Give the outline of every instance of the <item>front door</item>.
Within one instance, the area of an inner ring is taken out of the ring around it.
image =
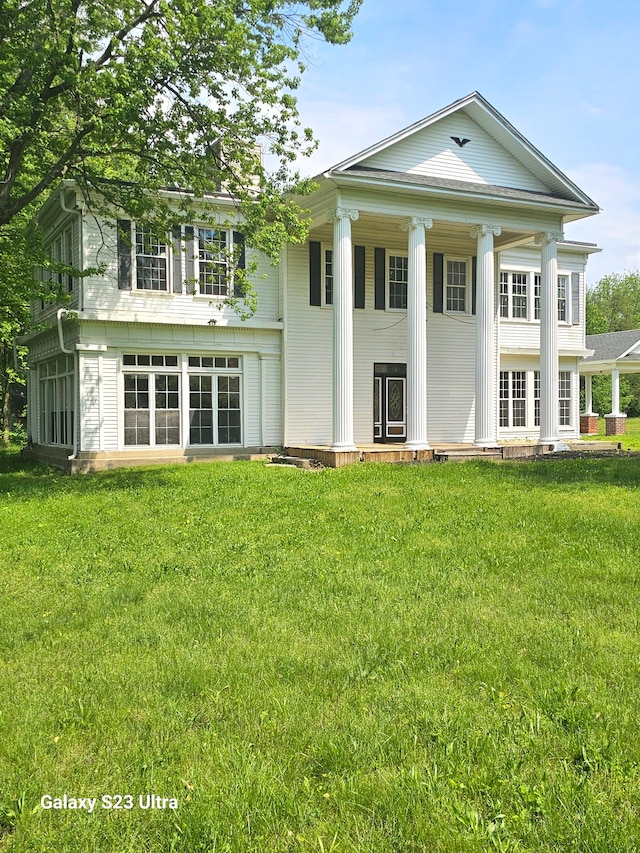
[[[406,441],[406,364],[374,364],[374,441],[382,443]]]

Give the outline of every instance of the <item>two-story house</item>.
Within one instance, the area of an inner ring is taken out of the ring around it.
[[[307,245],[286,247],[277,266],[257,256],[257,311],[245,322],[229,307],[219,307],[233,285],[232,254],[239,265],[255,252],[241,245],[242,223],[236,220],[232,199],[219,197],[220,225],[186,222],[161,239],[122,216],[115,226],[92,216],[72,185],[63,183],[40,212],[52,256],[85,269],[103,264],[103,273],[65,282],[72,299],[66,308],[37,303],[33,318],[49,328],[29,336],[29,434],[35,454],[73,470],[221,455],[246,456],[278,447],[323,448],[334,462],[356,460],[363,447],[397,446],[422,458],[440,444],[463,443],[488,448],[503,442],[528,440],[551,446],[579,436],[579,359],[585,355],[585,265],[596,246],[564,240],[565,224],[597,213],[599,207],[476,92],[325,171],[308,203],[313,218]]]

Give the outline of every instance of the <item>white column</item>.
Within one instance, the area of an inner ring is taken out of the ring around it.
[[[427,333],[426,329],[427,315],[426,286],[426,245],[425,230],[433,226],[432,218],[412,217],[402,222],[402,229],[408,231],[408,278],[407,301],[407,436],[405,445],[408,449],[417,450],[429,449],[427,434]]]
[[[353,283],[351,234],[351,221],[357,220],[359,215],[357,210],[339,207],[329,213],[329,221],[333,221],[334,229],[333,262],[334,283],[333,306],[333,430],[332,449],[338,451],[355,451],[353,421]]]
[[[562,232],[546,232],[535,238],[541,247],[541,302],[540,335],[540,442],[554,444],[559,441],[559,432],[558,373],[559,369],[558,350],[558,326],[557,241],[563,238]]]
[[[592,374],[585,374],[585,409],[584,414],[591,415],[593,414],[593,407],[592,384]]]
[[[475,381],[475,445],[487,447],[495,446],[497,442],[496,396],[497,392],[497,383],[495,357],[495,344],[496,326],[494,304],[495,267],[494,262],[494,237],[502,234],[499,226],[482,224],[472,229],[471,236],[477,238],[476,295],[476,358]]]
[[[620,387],[619,383],[620,379],[620,374],[618,369],[613,369],[611,377],[612,381],[612,409],[611,414],[616,417],[620,417],[623,415],[620,411]]]

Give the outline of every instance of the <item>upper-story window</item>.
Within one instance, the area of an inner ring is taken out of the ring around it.
[[[568,281],[568,275],[558,275],[558,320],[563,321],[567,321],[567,303]]]
[[[557,294],[558,292],[558,320],[565,323],[568,319],[567,306],[569,279],[568,275],[558,275]],[[541,316],[541,274],[536,273],[534,277],[534,319],[539,320]]]
[[[389,309],[397,309],[406,310],[407,306],[408,264],[408,258],[404,256],[389,255],[388,272],[388,277],[389,283],[388,288]]]
[[[135,233],[136,273],[136,287],[141,290],[168,291],[167,258],[167,244],[163,242],[148,229],[142,226],[138,226]]]
[[[117,273],[119,289],[163,293],[176,293],[198,294],[224,298],[233,292],[235,296],[244,296],[241,282],[235,271],[245,268],[244,235],[231,229],[197,228],[187,225],[175,225],[168,234],[157,233],[144,224],[135,225],[129,220],[117,220]]]
[[[500,272],[500,316],[506,318],[527,319],[528,315],[528,275],[525,273],[513,272]]]
[[[463,313],[467,312],[467,262],[464,260],[447,260],[446,265],[446,311],[453,312]]]
[[[201,228],[198,231],[198,280],[199,292],[205,295],[226,296],[228,292],[228,276],[227,231]]]

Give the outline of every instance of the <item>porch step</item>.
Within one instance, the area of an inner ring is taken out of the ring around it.
[[[282,465],[290,467],[294,467],[304,469],[316,469],[322,467],[322,465],[319,461],[314,459],[292,456],[273,456],[271,459],[271,464]]]
[[[434,461],[441,462],[463,462],[477,459],[488,461],[502,461],[502,452],[498,449],[485,450],[477,448],[471,448],[467,450],[459,449],[448,451],[435,451],[434,456]]]

